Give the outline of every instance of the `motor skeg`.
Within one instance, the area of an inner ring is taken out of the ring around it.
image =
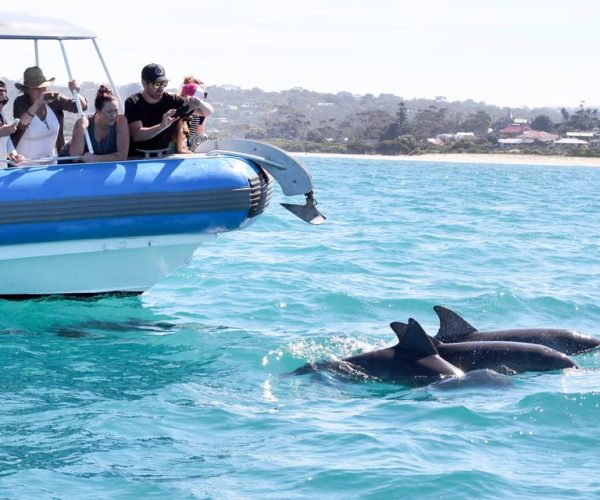
[[[316,208],[317,202],[314,197],[312,177],[306,168],[286,152],[275,146],[257,141],[234,139],[211,139],[201,143],[196,147],[195,152],[213,156],[220,155],[230,155],[243,158],[257,164],[277,181],[286,196],[304,195],[306,199],[304,205],[281,203],[281,205],[302,220],[314,225],[321,225],[327,218]]]

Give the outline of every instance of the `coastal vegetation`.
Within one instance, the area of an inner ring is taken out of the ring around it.
[[[477,153],[509,152],[513,153],[576,156],[600,156],[600,123],[597,110],[581,104],[577,109],[557,108],[505,108],[471,100],[451,102],[440,96],[433,99],[405,99],[391,94],[373,95],[354,95],[347,92],[332,94],[313,92],[298,88],[280,92],[268,92],[258,89],[247,90],[234,87],[216,87],[210,89],[210,97],[216,111],[209,128],[217,136],[238,137],[268,141],[288,150],[310,152],[368,154]],[[502,139],[512,135],[502,132],[513,120],[523,122],[523,128],[551,133],[558,138],[585,132],[586,140],[566,144],[554,141],[528,140],[518,144],[503,144]]]

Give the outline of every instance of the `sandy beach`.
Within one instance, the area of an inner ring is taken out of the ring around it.
[[[390,156],[380,155],[342,154],[315,153],[296,152],[291,154],[297,157],[328,157],[364,159],[389,160],[419,162],[452,162],[486,164],[515,164],[565,166],[579,166],[600,167],[600,158],[552,156],[511,154],[429,154],[409,156],[405,155]]]

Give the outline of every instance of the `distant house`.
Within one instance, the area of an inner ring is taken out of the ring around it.
[[[573,137],[565,137],[555,141],[555,144],[564,145],[587,145],[589,141],[587,141]]]
[[[557,140],[559,136],[558,135],[545,132],[541,131],[532,130],[528,128],[521,134],[515,137],[503,138],[498,141],[501,144],[507,145],[508,144],[531,144],[535,142],[541,142],[546,143],[553,142]]]
[[[433,145],[441,146],[445,144],[444,143],[442,139],[438,138],[429,138],[428,137],[427,142]]]
[[[505,135],[515,137],[523,134],[524,132],[533,130],[527,125],[523,124],[512,124],[500,130],[499,129],[499,133]]]
[[[498,133],[508,136],[514,137],[519,136],[525,132],[531,130],[529,126],[530,122],[528,118],[514,118],[509,108],[504,119],[504,127]]]
[[[531,139],[534,141],[547,143],[555,141],[560,137],[556,134],[554,134],[542,131],[534,130],[526,130],[520,137],[524,139]]]
[[[574,137],[582,139],[590,139],[594,137],[594,132],[573,131],[571,131],[566,133],[567,138],[568,137]]]
[[[503,138],[498,140],[498,143],[502,145],[528,144],[533,144],[535,140],[531,139],[527,139],[522,137],[511,137],[509,138]]]
[[[437,139],[443,142],[450,142],[464,140],[474,140],[477,138],[473,132],[458,132],[453,134],[449,133],[440,134],[436,136],[436,140]]]

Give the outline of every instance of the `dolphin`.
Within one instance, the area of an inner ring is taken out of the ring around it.
[[[448,308],[436,305],[434,309],[440,320],[440,328],[435,338],[445,343],[452,343],[468,341],[500,341],[523,342],[543,345],[566,354],[577,354],[585,352],[600,346],[600,339],[592,336],[565,329],[550,329],[546,328],[536,329],[520,329],[500,330],[484,332],[479,331],[460,316]]]
[[[314,363],[309,363],[295,370],[293,374],[299,375],[323,371],[327,371],[356,378],[365,378],[372,377],[389,382],[400,383],[408,383],[418,381],[429,382],[455,376],[460,376],[464,375],[462,371],[440,357],[431,340],[418,322],[411,318],[405,330],[396,345],[379,350],[363,353],[337,361],[326,361]]]
[[[477,391],[483,389],[490,390],[505,390],[514,388],[515,384],[512,378],[504,374],[500,374],[492,370],[486,369],[469,371],[462,377],[454,377],[432,383],[428,387],[428,389],[439,390],[453,390],[458,389],[467,390],[471,389]]]
[[[498,341],[472,341],[452,343],[443,343],[435,338],[430,338],[442,358],[465,372],[487,369],[503,374],[510,375],[518,373],[533,371],[547,371],[579,367],[567,355],[545,346],[522,342]],[[390,325],[400,339],[408,330],[406,323],[394,322]]]

